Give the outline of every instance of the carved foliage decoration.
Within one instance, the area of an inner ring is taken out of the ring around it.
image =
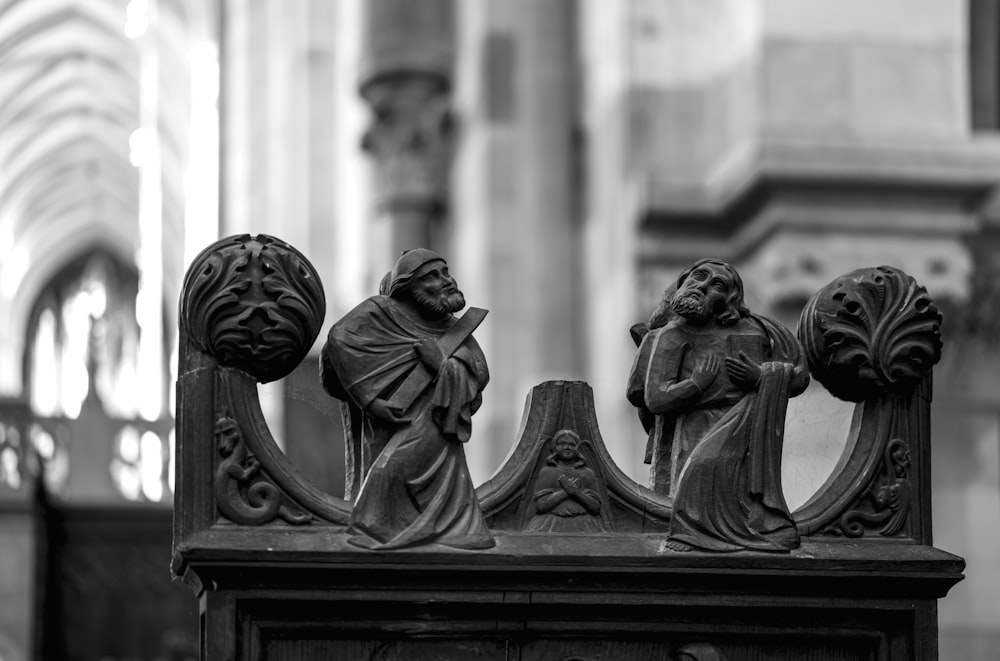
[[[833,395],[848,401],[862,401],[885,394],[905,394],[911,391],[941,357],[941,315],[925,288],[897,268],[882,266],[856,270],[837,279],[814,296],[803,311],[799,326],[799,338],[805,349],[811,372]]]
[[[188,270],[181,299],[181,321],[193,342],[204,351],[214,356],[222,365],[240,368],[262,382],[274,381],[290,373],[306,355],[319,331],[325,314],[325,297],[317,272],[300,252],[281,240],[264,234],[253,237],[245,235],[227,237],[211,245],[196,258]]]
[[[288,523],[298,525],[310,523],[312,517],[289,503],[280,490],[267,478],[255,456],[248,450],[236,420],[226,413],[216,420],[214,434],[221,459],[218,465],[214,480],[214,490],[218,508],[227,519],[243,525],[261,525],[280,518]]]

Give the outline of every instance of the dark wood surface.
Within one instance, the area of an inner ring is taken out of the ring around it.
[[[742,553],[671,553],[660,551],[658,535],[590,536],[591,543],[582,543],[580,537],[499,532],[495,549],[473,552],[426,548],[415,551],[370,552],[352,548],[337,531],[270,530],[257,530],[251,538],[238,530],[216,530],[194,536],[181,571],[198,575],[206,621],[204,658],[466,659],[669,658],[684,644],[708,641],[733,659],[936,659],[936,600],[961,578],[963,560],[939,550],[912,544],[837,544],[807,541],[792,554]]]
[[[206,619],[203,658],[486,659],[620,659],[671,658],[682,645],[700,641],[713,644],[730,659],[936,659],[936,600],[962,577],[963,559],[931,547],[907,543],[856,543],[807,540],[790,554],[750,553],[675,553],[664,550],[665,534],[563,535],[498,532],[496,548],[474,552],[432,547],[375,553],[351,547],[338,529],[259,529],[250,534],[232,525],[198,533],[181,549],[185,561],[174,569],[197,578]]]

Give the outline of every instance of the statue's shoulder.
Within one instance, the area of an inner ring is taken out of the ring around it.
[[[384,314],[393,315],[398,312],[399,303],[388,296],[382,295],[374,295],[365,299],[344,315],[338,323],[342,323],[351,319],[366,318],[376,315]]]
[[[793,332],[778,321],[756,313],[752,313],[749,317],[742,319],[740,323],[757,328],[758,332],[762,331],[772,338],[778,337],[785,341],[794,341],[795,336]]]
[[[355,309],[362,310],[373,310],[394,311],[400,307],[400,303],[394,299],[387,295],[378,294],[369,297],[360,303]]]
[[[663,327],[655,331],[656,335],[654,339],[657,347],[661,349],[676,349],[684,345],[699,345],[707,339],[718,335],[717,329],[705,330],[693,328],[684,322],[682,318],[673,320]]]
[[[683,342],[688,334],[686,325],[684,323],[684,319],[677,318],[672,320],[664,326],[660,328],[651,330],[649,335],[656,343],[671,342]]]
[[[365,299],[345,314],[331,326],[328,338],[328,343],[353,345],[361,338],[369,337],[380,332],[375,329],[384,328],[388,325],[394,326],[393,320],[398,319],[399,315],[397,302],[387,296],[377,295]]]
[[[758,333],[760,330],[760,321],[765,318],[752,311],[751,313],[738,319],[735,324],[724,327],[731,332],[738,332],[743,333],[756,330]]]

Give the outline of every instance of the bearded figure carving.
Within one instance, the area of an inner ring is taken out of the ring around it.
[[[750,312],[744,304],[742,280],[736,270],[724,262],[704,258],[683,271],[666,293],[640,343],[629,381],[628,400],[637,407],[649,433],[646,460],[651,466],[651,489],[673,499],[668,547],[679,552],[692,549],[731,551],[744,549],[786,551],[798,546],[800,540],[781,491],[780,466],[787,399],[804,391],[810,379],[802,352],[793,334],[778,323]]]
[[[381,285],[381,294],[368,298],[333,325],[321,355],[321,378],[328,393],[346,403],[348,438],[348,496],[354,499],[351,543],[367,548],[390,549],[433,543],[460,548],[489,548],[495,544],[476,499],[463,448],[471,433],[471,418],[480,406],[489,375],[485,358],[472,333],[485,316],[487,311],[471,307],[460,319],[454,316],[466,303],[443,258],[427,249],[405,251]]]

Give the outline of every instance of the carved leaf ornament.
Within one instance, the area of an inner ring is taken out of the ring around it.
[[[221,365],[242,369],[264,383],[278,379],[290,373],[306,355],[319,331],[325,314],[325,297],[317,272],[298,250],[278,239],[262,234],[255,237],[243,235],[224,238],[205,249],[192,263],[185,281],[181,318],[195,344],[218,360]]]
[[[805,348],[811,374],[836,397],[849,401],[860,402],[883,393],[906,394],[916,386],[941,356],[941,315],[925,288],[900,270],[891,266],[855,270],[835,280],[811,298],[802,315],[797,335]]]

